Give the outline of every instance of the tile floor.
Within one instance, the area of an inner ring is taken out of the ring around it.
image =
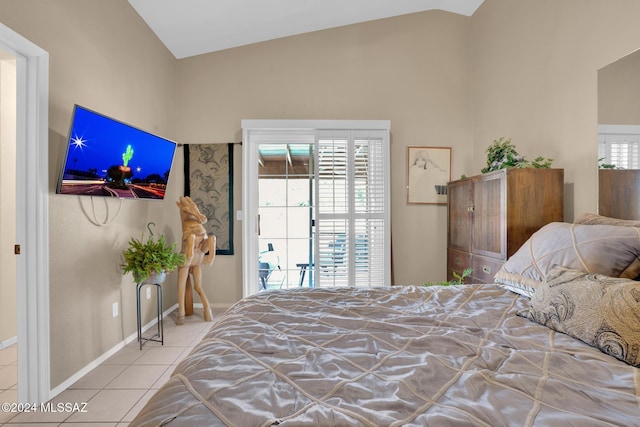
[[[177,364],[202,338],[213,324],[203,321],[201,309],[195,308],[194,315],[186,318],[185,324],[179,327],[175,325],[175,311],[164,319],[164,345],[154,342],[147,342],[140,351],[137,339],[94,369],[52,400],[54,407],[59,403],[79,403],[86,402],[86,412],[13,413],[0,411],[0,425],[9,427],[28,426],[38,427],[69,426],[111,427],[128,425],[155,391],[167,380]],[[15,402],[17,398],[17,349],[15,345],[6,349],[0,350],[0,402]],[[223,313],[225,309],[213,309],[214,319]],[[152,327],[143,336],[151,335],[156,328]]]

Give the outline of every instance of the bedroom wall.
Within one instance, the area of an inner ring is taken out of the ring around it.
[[[55,182],[62,160],[73,104],[77,103],[169,138],[175,138],[175,74],[177,62],[125,0],[109,1],[91,0],[40,1],[34,0],[5,0],[0,3],[0,21],[49,52],[50,66],[49,120],[50,186],[50,300],[51,386],[55,387],[136,331],[135,286],[131,277],[122,275],[119,266],[121,253],[131,236],[139,237],[147,222],[154,221],[158,230],[166,232],[169,242],[181,237],[180,218],[174,203],[182,192],[182,157],[177,159],[166,201],[123,201],[83,198],[55,194]],[[168,277],[164,292],[166,308],[176,303],[176,278],[174,274]],[[145,306],[146,318],[151,319],[155,303],[152,298]],[[109,226],[92,225],[93,209],[99,222],[114,220]],[[112,318],[112,305],[118,301],[120,316]]]
[[[617,61],[602,68],[598,73],[598,124],[640,125],[640,51],[637,51]]]
[[[637,18],[640,14],[640,2],[632,0],[613,0],[605,2],[597,0],[486,0],[472,18],[474,155],[475,170],[481,168],[486,160],[484,152],[493,139],[503,136],[511,138],[521,154],[530,159],[541,156],[554,158],[553,166],[565,169],[565,219],[570,221],[583,212],[597,212],[597,70],[640,47],[640,28],[637,24]]]
[[[178,65],[177,132],[181,140],[188,143],[220,143],[241,141],[241,119],[391,119],[391,168],[392,230],[395,284],[418,284],[427,281],[444,279],[446,275],[446,205],[406,205],[406,151],[408,145],[453,146],[453,178],[470,172],[472,124],[471,117],[470,18],[438,11],[432,11],[354,25],[271,41],[180,60]],[[236,223],[236,256],[217,256],[212,268],[205,270],[205,281],[211,284],[207,290],[211,302],[235,303],[242,295],[241,223]],[[237,209],[241,209],[241,193],[235,193]]]

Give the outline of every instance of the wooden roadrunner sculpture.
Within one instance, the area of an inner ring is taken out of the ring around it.
[[[175,205],[179,206],[182,225],[182,252],[186,257],[185,263],[178,269],[178,310],[177,325],[184,324],[185,314],[189,315],[193,314],[191,283],[186,283],[191,276],[193,286],[198,293],[202,302],[205,321],[212,321],[212,315],[207,297],[202,287],[202,265],[211,265],[215,257],[216,239],[215,235],[208,236],[203,224],[207,222],[207,217],[200,212],[197,206],[189,196],[181,197]]]

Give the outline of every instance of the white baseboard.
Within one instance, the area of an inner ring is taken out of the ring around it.
[[[224,303],[210,303],[210,308],[222,309],[226,310],[232,306],[234,304]],[[193,304],[194,308],[203,308],[203,304],[194,302]]]
[[[137,340],[137,330],[136,332],[127,337],[122,341],[104,353],[99,357],[74,374],[58,386],[51,390],[50,399],[52,399],[62,392],[64,391],[77,381],[115,354],[120,350],[133,341]],[[142,327],[142,332],[146,331],[157,324],[157,318],[154,319]],[[171,313],[178,308],[177,303],[163,312],[163,319],[167,317]]]
[[[9,338],[1,342],[0,343],[0,350],[7,348],[15,344],[17,344],[17,336],[15,336],[10,338]]]

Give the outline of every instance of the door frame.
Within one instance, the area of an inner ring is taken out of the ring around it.
[[[16,256],[18,371],[18,402],[40,403],[48,401],[51,393],[50,384],[49,288],[48,179],[48,129],[49,57],[47,52],[4,25],[0,23],[0,47],[16,57],[17,87],[16,132],[16,242],[21,248],[21,254]]]
[[[250,137],[251,131],[279,131],[274,134],[278,143],[287,143],[287,138],[280,134],[290,132],[293,136],[293,141],[298,141],[295,132],[301,129],[307,130],[314,129],[314,121],[296,120],[242,120],[243,138],[243,246],[243,297],[257,293],[259,289],[258,259],[259,247],[258,232],[259,228],[258,215],[258,201],[259,197],[258,180],[258,170],[257,166],[259,158],[258,144]]]
[[[259,251],[258,238],[258,168],[258,143],[250,137],[253,131],[269,131],[276,135],[278,142],[286,142],[282,136],[288,132],[294,133],[298,131],[315,132],[326,130],[359,130],[363,129],[372,130],[383,130],[387,132],[387,142],[389,138],[390,120],[276,120],[246,119],[241,121],[243,136],[243,189],[242,193],[243,207],[243,258],[242,262],[243,278],[243,298],[258,292],[259,285],[258,268],[257,264]],[[385,258],[390,264],[390,208],[385,214],[385,221],[387,225],[385,241],[389,242],[385,249]],[[385,277],[385,283],[391,283],[391,267],[389,263]],[[390,189],[388,173],[385,179],[385,188]],[[384,194],[387,199],[384,205],[389,206],[389,190]],[[389,157],[387,152],[386,156],[387,162]]]

